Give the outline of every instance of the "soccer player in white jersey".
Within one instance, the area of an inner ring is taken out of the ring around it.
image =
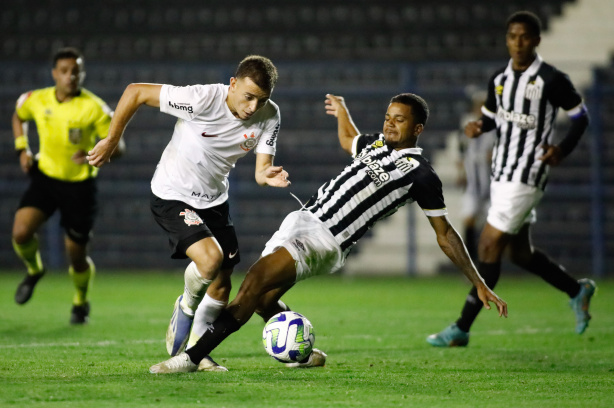
[[[460,237],[448,220],[440,180],[428,161],[422,157],[417,142],[428,117],[428,106],[422,98],[413,94],[403,94],[393,97],[386,113],[382,134],[360,135],[342,98],[327,94],[326,112],[337,117],[339,141],[343,149],[353,156],[353,160],[338,176],[321,186],[318,191],[302,209],[290,213],[266,245],[261,257],[249,270],[235,298],[223,311],[193,347],[189,347],[185,352],[150,368],[151,373],[169,373],[197,371],[214,348],[249,320],[254,312],[269,314],[282,311],[279,298],[297,282],[312,276],[334,272],[342,267],[348,254],[359,239],[378,221],[392,214],[403,205],[416,201],[423,210],[435,232],[441,249],[478,289],[478,295],[486,308],[490,308],[489,302],[494,302],[500,315],[507,315],[507,304],[487,287],[475,268]],[[289,363],[291,367],[323,366],[327,355],[315,348],[303,362]]]
[[[550,166],[556,166],[573,150],[589,123],[588,114],[582,99],[567,76],[542,60],[535,50],[540,42],[541,21],[534,13],[522,11],[511,15],[507,22],[506,44],[511,58],[507,66],[497,71],[490,80],[487,99],[482,109],[482,119],[467,123],[465,133],[470,139],[496,128],[496,141],[493,154],[491,186],[491,204],[478,246],[478,269],[489,287],[495,287],[501,272],[501,260],[504,250],[508,248],[512,262],[537,275],[556,288],[568,295],[576,318],[576,332],[582,334],[590,321],[589,304],[595,289],[595,283],[589,279],[576,280],[567,273],[564,268],[549,258],[547,254],[532,245],[530,227],[536,220],[535,209],[543,195]],[[466,299],[460,318],[441,332],[427,337],[429,343],[438,347],[467,346],[469,339],[469,330],[482,307],[473,288]],[[571,125],[566,135],[558,145],[553,144],[553,128],[558,108],[564,109],[571,120]]]
[[[289,185],[288,174],[282,167],[273,164],[280,121],[279,108],[270,98],[278,76],[276,68],[268,58],[252,55],[241,61],[229,85],[215,84],[179,87],[170,85],[135,83],[128,86],[121,97],[110,126],[109,136],[91,150],[88,155],[89,164],[99,167],[106,163],[118,144],[130,120],[141,105],[159,107],[160,111],[178,117],[173,134],[158,164],[151,183],[151,209],[157,222],[168,234],[172,258],[181,259],[189,258],[192,262],[186,267],[184,293],[177,298],[166,336],[167,351],[173,356],[183,351],[192,331],[196,339],[205,331],[208,323],[213,321],[228,301],[230,289],[230,276],[240,257],[236,234],[229,215],[228,196],[228,175],[238,159],[254,149],[256,156],[255,180],[261,186],[285,187]],[[213,362],[207,360],[211,370],[225,370]]]

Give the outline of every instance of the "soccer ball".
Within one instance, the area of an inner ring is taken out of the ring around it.
[[[263,331],[263,345],[268,354],[279,361],[284,363],[302,361],[310,355],[315,342],[315,334],[312,325],[309,320],[300,314],[292,311],[286,311],[274,315],[266,324]]]

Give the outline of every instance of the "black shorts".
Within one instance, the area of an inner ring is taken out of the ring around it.
[[[189,246],[207,237],[214,237],[222,247],[224,259],[221,268],[230,269],[240,262],[240,256],[238,242],[233,224],[229,214],[229,206],[227,202],[212,208],[202,209],[196,209],[183,202],[174,200],[164,200],[151,193],[150,198],[150,207],[156,222],[167,232],[172,259],[187,259],[186,251]]]
[[[60,224],[69,238],[79,244],[84,245],[90,241],[95,218],[98,211],[96,179],[92,178],[77,182],[67,182],[51,178],[42,173],[35,162],[29,173],[30,183],[19,204],[19,208],[30,207],[38,208],[49,217],[58,209],[60,213]]]

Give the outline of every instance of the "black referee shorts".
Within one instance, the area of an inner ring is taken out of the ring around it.
[[[19,204],[19,208],[34,207],[42,211],[49,217],[58,209],[61,215],[60,224],[64,229],[67,236],[76,243],[84,245],[88,243],[91,237],[95,218],[98,211],[96,179],[92,178],[78,182],[67,182],[48,177],[37,168],[39,163],[35,162],[29,173],[30,183]]]
[[[157,223],[167,232],[172,259],[187,259],[186,251],[191,245],[207,237],[214,237],[222,247],[224,259],[221,268],[230,269],[240,262],[240,256],[238,242],[233,224],[229,214],[229,206],[227,202],[212,208],[202,209],[196,209],[183,202],[174,200],[164,200],[151,193],[150,198],[150,208]]]

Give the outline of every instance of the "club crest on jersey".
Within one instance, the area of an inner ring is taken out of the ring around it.
[[[396,160],[395,162],[395,166],[404,173],[408,173],[417,168],[420,164],[418,161],[410,157],[404,157],[406,158],[401,158]]]
[[[249,151],[257,144],[257,140],[253,131],[249,137],[248,137],[247,133],[243,135],[245,139],[240,145],[241,149],[245,151]]]
[[[71,128],[70,127],[68,137],[69,135],[69,141],[73,144],[79,144],[81,141],[83,136],[82,131],[82,129],[78,128]]]
[[[179,215],[184,217],[184,221],[188,226],[197,225],[203,224],[203,220],[200,217],[196,212],[189,209],[185,209],[185,211],[180,212]]]
[[[495,89],[495,93],[498,95],[502,95],[503,93],[503,87],[504,89],[503,85],[497,85]]]
[[[529,100],[538,100],[541,98],[542,94],[542,88],[541,84],[536,84],[534,80],[528,84],[527,85],[525,91],[525,98]]]

